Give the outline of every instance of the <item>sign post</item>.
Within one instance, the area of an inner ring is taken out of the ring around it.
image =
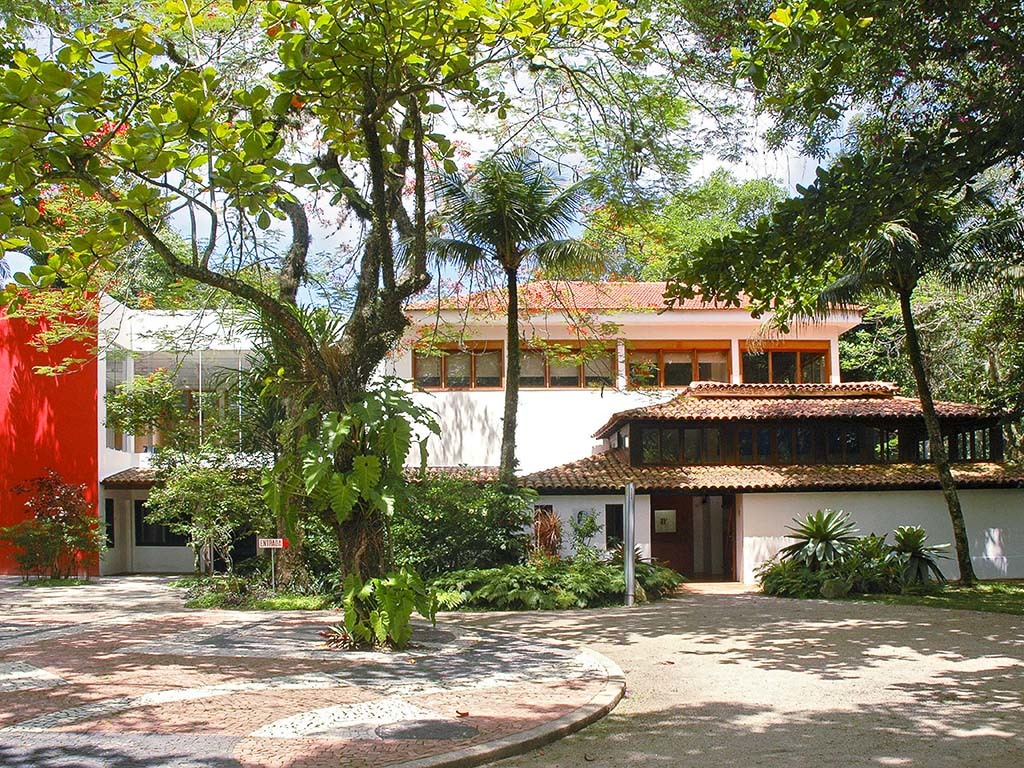
[[[629,607],[634,605],[635,597],[635,485],[632,481],[626,484],[625,493],[624,516],[624,535],[623,550],[626,592],[625,597],[625,606]]]
[[[271,554],[272,578],[272,591],[276,592],[276,561],[275,554],[276,550],[285,548],[290,544],[286,539],[278,538],[257,538],[257,549],[269,549]]]

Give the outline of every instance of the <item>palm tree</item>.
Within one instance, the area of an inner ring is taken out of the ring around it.
[[[520,150],[493,156],[480,163],[471,175],[448,174],[438,179],[437,190],[451,237],[434,239],[429,248],[440,260],[458,263],[470,269],[494,267],[503,273],[508,295],[506,347],[505,399],[499,474],[500,481],[508,487],[514,483],[516,430],[520,367],[518,278],[523,266],[538,267],[548,274],[562,275],[600,268],[602,260],[599,252],[569,235],[586,195],[585,181],[562,188],[537,157],[527,151]]]
[[[819,295],[820,312],[836,306],[849,306],[865,295],[877,292],[895,294],[899,301],[906,339],[906,347],[918,392],[929,443],[931,459],[936,468],[951,520],[962,584],[969,585],[976,582],[962,508],[935,409],[934,400],[912,308],[913,293],[923,277],[929,274],[956,286],[985,277],[991,279],[1008,264],[1002,255],[1019,248],[1024,220],[1018,211],[999,207],[990,186],[968,187],[952,194],[925,199],[910,218],[884,223],[872,238],[857,244],[842,261],[839,276]]]

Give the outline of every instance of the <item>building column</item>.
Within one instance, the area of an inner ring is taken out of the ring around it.
[[[742,383],[741,361],[739,338],[732,338],[730,341],[730,382],[734,384],[738,384]]]
[[[617,340],[616,357],[616,374],[615,378],[616,386],[619,390],[625,390],[627,386],[626,353],[625,341],[622,339]]]
[[[840,363],[838,338],[833,338],[829,340],[829,354],[830,358],[829,362],[830,384],[837,384],[841,382]]]

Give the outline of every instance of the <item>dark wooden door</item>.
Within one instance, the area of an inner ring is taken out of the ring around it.
[[[687,496],[651,496],[651,528],[652,556],[685,576],[692,576],[693,570],[692,523],[693,497]]]

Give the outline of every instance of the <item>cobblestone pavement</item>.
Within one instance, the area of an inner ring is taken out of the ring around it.
[[[617,702],[623,686],[620,670],[608,660],[573,643],[443,625],[417,627],[411,648],[403,653],[357,653],[328,650],[317,633],[339,616],[328,613],[272,613],[183,610],[178,595],[163,579],[135,577],[75,588],[27,589],[0,578],[0,766],[7,768],[316,768],[320,766],[467,765],[542,743],[601,716]]]

